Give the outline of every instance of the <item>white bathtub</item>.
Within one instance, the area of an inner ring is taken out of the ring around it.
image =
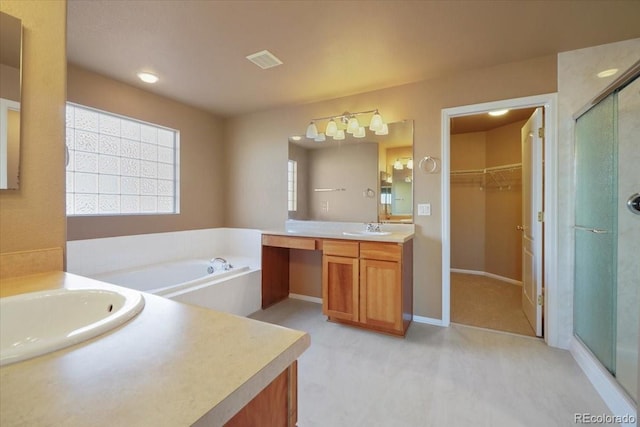
[[[207,273],[211,264],[208,260],[196,259],[194,260],[187,260],[151,265],[138,268],[119,271],[98,275],[93,277],[102,281],[154,294],[163,295],[170,294],[182,289],[193,287],[212,281],[231,277],[249,270],[248,266],[235,267],[226,271],[220,270],[213,273]]]
[[[261,280],[260,257],[261,234],[258,230],[232,229],[189,230],[187,231],[67,242],[67,271],[115,284],[158,295],[178,301],[244,316],[261,309]],[[219,271],[208,275],[209,260],[219,255],[235,267],[228,271]]]

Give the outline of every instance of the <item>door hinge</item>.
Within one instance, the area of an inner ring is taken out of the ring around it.
[[[537,218],[538,222],[544,222],[544,213],[543,211],[539,211],[537,215]]]
[[[543,304],[543,297],[542,295],[538,295],[537,300],[538,305],[542,306]]]
[[[544,138],[544,127],[540,127],[539,129],[538,127],[538,137],[540,138]]]

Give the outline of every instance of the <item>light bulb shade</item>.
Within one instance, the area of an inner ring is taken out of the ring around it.
[[[375,132],[381,130],[384,124],[383,120],[380,114],[379,114],[377,110],[376,111],[372,117],[371,120],[369,127],[370,130]]]
[[[315,142],[324,142],[326,139],[325,134],[323,133],[319,133],[314,139]]]
[[[339,129],[336,133],[334,137],[333,136],[334,140],[344,140],[345,138],[345,130]]]
[[[384,122],[380,130],[375,131],[375,134],[378,135],[388,135],[388,125],[385,123]]]
[[[352,135],[356,138],[362,138],[366,136],[365,128],[363,127],[359,127],[358,130]]]
[[[403,166],[400,160],[398,159],[394,162],[393,167],[394,169],[398,170],[402,170],[403,168]]]
[[[316,138],[318,135],[318,131],[316,126],[314,122],[311,122],[308,126],[306,132],[306,137],[312,139]]]
[[[407,168],[409,169],[413,169],[413,159],[409,159],[407,163]]]
[[[360,126],[360,125],[356,117],[352,117],[348,120],[346,132],[350,134],[353,134],[359,130]]]
[[[334,119],[331,119],[327,124],[325,132],[326,136],[329,136],[334,137],[336,134],[338,130],[337,125]]]

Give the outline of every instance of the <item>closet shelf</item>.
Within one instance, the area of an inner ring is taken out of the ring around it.
[[[520,163],[511,164],[496,166],[480,169],[455,170],[450,172],[452,184],[453,183],[479,184],[481,190],[486,187],[511,190],[512,185],[520,183],[522,164]]]

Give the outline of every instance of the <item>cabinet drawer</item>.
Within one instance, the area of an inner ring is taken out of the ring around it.
[[[358,242],[349,241],[333,240],[324,240],[323,245],[323,255],[330,255],[347,257],[351,257],[358,258],[359,246]]]
[[[277,247],[297,249],[314,250],[316,249],[316,240],[312,238],[292,237],[287,236],[271,235],[262,235],[262,244],[265,246],[272,246]]]
[[[377,260],[396,261],[401,261],[402,255],[402,246],[398,244],[392,243],[368,242],[360,242],[360,258]]]

